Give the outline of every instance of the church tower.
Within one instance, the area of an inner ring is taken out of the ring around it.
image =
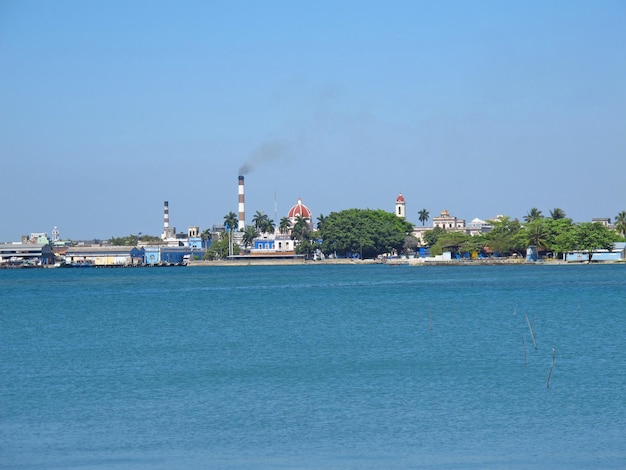
[[[406,215],[405,200],[401,193],[399,194],[396,200],[396,203],[395,208],[396,206],[395,215],[399,217],[405,219]]]

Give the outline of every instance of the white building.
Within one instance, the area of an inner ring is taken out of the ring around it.
[[[464,231],[465,227],[465,220],[450,215],[447,210],[442,210],[439,217],[433,217],[433,227],[439,227],[446,230],[455,231]]]

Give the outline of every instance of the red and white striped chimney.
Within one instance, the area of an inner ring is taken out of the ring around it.
[[[245,209],[244,204],[245,200],[244,189],[244,176],[240,175],[238,178],[238,209],[239,213],[238,218],[238,229],[241,231],[245,230]]]

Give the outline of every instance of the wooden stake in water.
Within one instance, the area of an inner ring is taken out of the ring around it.
[[[524,362],[526,366],[527,364],[527,356],[525,340],[523,333],[522,334],[522,338],[524,349]]]
[[[432,330],[432,307],[430,308],[429,319],[429,330]]]
[[[532,341],[533,341],[534,348],[537,349],[537,346],[533,330],[531,325],[527,314],[525,314],[525,316],[529,329]]]
[[[554,365],[555,359],[555,355],[556,351],[554,347],[552,350],[552,362],[547,379],[547,388],[551,387],[550,386],[550,380],[552,372]]]

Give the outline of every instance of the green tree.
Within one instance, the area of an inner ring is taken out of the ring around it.
[[[450,231],[442,234],[434,245],[430,248],[431,255],[440,255],[445,251],[450,251],[453,255],[462,253],[461,247],[471,238],[471,236],[462,232]]]
[[[588,262],[592,262],[593,251],[601,249],[606,250],[612,249],[617,238],[617,234],[602,224],[597,222],[584,222],[577,225],[574,234],[574,239],[577,250],[587,252],[588,256]]]
[[[570,224],[569,228],[564,228],[558,232],[554,235],[552,243],[551,248],[554,253],[556,258],[564,258],[564,254],[575,250],[577,245],[576,238],[576,225]]]
[[[322,229],[324,222],[326,218],[323,214],[320,214],[317,218],[317,229],[320,230]]]
[[[282,217],[279,223],[279,233],[283,235],[285,235],[290,232],[291,226],[291,222],[289,218],[287,217]]]
[[[421,223],[422,221],[423,227],[425,224],[425,222],[429,220],[429,211],[424,208],[418,212],[419,216],[418,219]]]
[[[296,217],[296,221],[291,231],[291,239],[299,241],[308,240],[310,232],[311,232],[308,220],[300,215]]]
[[[542,223],[547,233],[547,249],[553,252],[555,258],[560,258],[561,254],[574,249],[574,244],[572,240],[571,233],[574,227],[571,219],[567,218],[561,218],[557,219],[551,218],[542,219]]]
[[[139,241],[138,235],[131,234],[125,237],[112,237],[108,240],[111,245],[116,246],[136,246]]]
[[[485,245],[485,239],[482,234],[478,234],[473,236],[468,237],[466,241],[462,244],[460,248],[463,253],[470,253],[470,254],[483,252]]]
[[[527,222],[531,222],[535,220],[539,219],[543,217],[542,212],[538,209],[534,207],[529,210],[529,211],[525,217],[524,215],[524,220]]]
[[[224,227],[225,227],[227,231],[231,232],[235,231],[238,226],[238,219],[235,213],[231,211],[225,216],[224,217]]]
[[[260,234],[256,229],[254,225],[250,225],[245,228],[242,239],[245,248],[247,248],[253,245],[254,241],[255,238],[259,237]]]
[[[496,254],[504,256],[514,253],[521,254],[525,253],[526,247],[519,234],[521,227],[519,220],[506,217],[501,217],[491,222],[492,228],[486,235],[486,245]]]
[[[559,208],[556,208],[550,211],[550,217],[555,220],[562,219],[566,218],[566,214],[565,211]]]
[[[442,227],[437,226],[430,230],[425,231],[423,236],[424,242],[427,246],[431,247],[435,245],[440,237],[446,232]]]
[[[350,256],[358,253],[364,258],[372,258],[382,254],[396,252],[401,253],[404,246],[405,237],[412,232],[413,225],[392,213],[381,210],[359,209],[348,209],[338,212],[332,212],[325,220],[320,232],[320,236],[322,240],[322,251],[327,254],[336,253],[341,256]]]
[[[622,237],[626,237],[626,211],[621,211],[615,218],[615,226],[617,231]]]
[[[238,221],[239,222],[235,213],[231,211],[224,217],[224,225],[227,231],[228,239],[228,254],[234,254],[233,241],[233,232],[238,225]]]
[[[543,219],[535,219],[524,227],[522,238],[525,245],[536,245],[539,251],[545,250],[548,246],[548,241],[549,235],[546,224],[542,223]]]
[[[210,229],[205,229],[201,234],[201,239],[206,242],[207,241],[212,239],[212,235]]]
[[[252,223],[254,227],[257,231],[263,232],[266,225],[269,220],[269,218],[267,215],[260,211],[256,211],[256,212],[252,219]]]
[[[230,232],[223,232],[217,241],[213,242],[211,246],[204,255],[204,259],[209,260],[218,260],[227,258],[229,254],[232,248],[234,255],[238,255],[240,252],[239,246],[235,245],[235,246],[231,248]]]
[[[270,219],[268,219],[264,227],[264,232],[269,234],[273,234],[274,233],[276,228],[274,220]]]

